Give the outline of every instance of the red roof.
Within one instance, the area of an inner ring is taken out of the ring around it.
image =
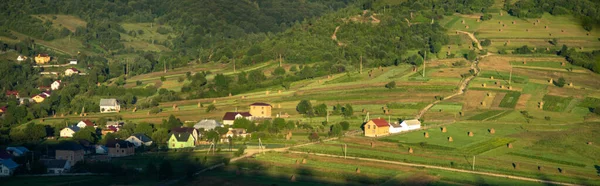
[[[272,106],[270,104],[259,102],[255,102],[257,103],[253,103],[249,106]]]
[[[374,120],[370,120],[374,123],[375,123],[376,126],[381,127],[387,127],[385,126],[389,127],[389,126],[388,122],[384,119],[372,119]]]
[[[92,121],[85,119],[87,120],[83,120],[83,121],[86,125],[87,126],[94,126],[94,123]]]
[[[8,96],[13,95],[17,96],[15,95],[19,95],[19,92],[17,91],[6,91],[6,95]]]
[[[40,94],[36,95],[39,96],[43,98],[47,98],[48,97],[44,94]]]
[[[80,71],[75,68],[68,68],[75,72],[79,72]]]
[[[243,116],[244,117],[248,117],[253,116],[248,112],[226,112],[223,118],[223,120],[235,120],[235,116],[239,114]]]
[[[4,107],[0,107],[0,111],[5,112],[6,112],[6,108],[7,109],[5,105]]]

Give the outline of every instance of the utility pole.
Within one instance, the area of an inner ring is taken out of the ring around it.
[[[344,159],[346,159],[347,153],[347,144],[344,144]]]
[[[360,74],[362,74],[362,70],[363,66],[362,63],[363,59],[361,54],[360,59]]]
[[[166,65],[166,61],[165,59],[163,63],[164,65],[164,73],[167,73]]]
[[[423,72],[422,76],[425,77],[426,62],[426,56],[427,52],[426,49],[424,55],[423,68]]]
[[[282,56],[283,55],[279,54],[279,67],[282,67]]]
[[[233,60],[233,71],[235,74],[236,71],[235,58]]]
[[[329,112],[327,111],[326,120],[327,124],[329,121]]]
[[[473,156],[473,159],[472,170],[474,170],[475,164],[475,156]]]

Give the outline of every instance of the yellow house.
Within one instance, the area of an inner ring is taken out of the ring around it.
[[[39,55],[35,56],[35,62],[38,64],[44,64],[49,62],[51,58],[50,57],[48,54],[37,54]]]
[[[45,100],[47,96],[44,94],[39,94],[37,95],[32,98],[36,103],[40,103],[44,101]]]
[[[364,135],[368,137],[375,137],[388,135],[390,134],[389,129],[389,123],[384,119],[375,119],[368,121],[364,126]]]
[[[270,104],[264,103],[260,103],[254,103],[250,105],[250,114],[251,114],[253,118],[271,118],[271,111],[272,107]]]

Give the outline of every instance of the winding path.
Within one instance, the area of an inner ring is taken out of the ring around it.
[[[464,94],[471,80],[475,78],[479,73],[480,72],[480,68],[478,66],[479,60],[494,54],[488,52],[486,55],[480,56],[478,58],[475,62],[472,63],[470,68],[474,71],[474,75],[466,78],[460,82],[460,84],[456,93],[443,98],[443,100],[437,100],[427,106],[421,110],[419,112],[416,116],[416,119],[420,119],[423,115],[435,105],[445,100]],[[480,44],[477,38],[471,33],[457,30],[458,34],[459,33],[467,34],[471,39],[472,41],[477,43],[477,47],[480,51],[481,50],[483,49]]]

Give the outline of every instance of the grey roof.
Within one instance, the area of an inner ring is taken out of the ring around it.
[[[211,130],[217,127],[222,127],[223,125],[216,120],[206,120],[206,119],[199,122],[194,125],[194,128],[198,129],[200,128],[204,128],[206,130]]]
[[[174,135],[177,141],[180,142],[187,142],[189,138],[189,136],[192,134],[186,132],[182,133],[178,133],[174,134],[174,133],[170,135]]]
[[[116,148],[116,144],[119,144],[120,148],[125,148],[134,147],[134,144],[128,141],[122,140],[110,140],[106,143],[106,147],[111,148]]]
[[[1,165],[8,167],[6,168],[13,169],[19,166],[18,164],[11,159],[3,159],[5,160],[0,160],[0,165]]]
[[[82,128],[79,128],[79,127],[75,125],[72,125],[67,128],[69,128],[75,132],[77,132]]]
[[[67,160],[48,159],[47,159],[43,159],[45,160],[41,160],[44,165],[48,168],[64,168],[67,162]]]
[[[144,134],[140,133],[136,133],[136,134],[131,135],[134,136],[141,141],[145,143],[147,142],[151,142],[152,140],[151,138]]]
[[[114,99],[101,99],[99,105],[102,106],[114,106],[118,105],[118,104],[117,100],[113,98]]]

